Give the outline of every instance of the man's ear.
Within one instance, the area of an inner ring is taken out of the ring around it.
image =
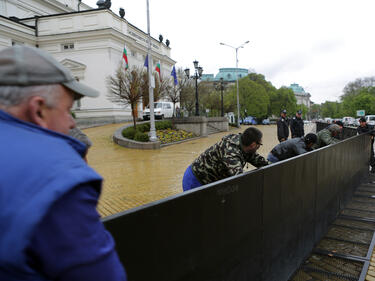
[[[40,126],[40,127],[47,128],[48,122],[47,117],[47,111],[48,107],[47,106],[44,98],[39,96],[32,96],[28,101],[28,109],[27,116],[30,122]]]

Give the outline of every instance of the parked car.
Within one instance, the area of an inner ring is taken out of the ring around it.
[[[324,117],[324,122],[329,123],[329,124],[332,123],[332,118],[328,117],[326,117],[325,119]]]
[[[373,126],[375,125],[375,115],[366,115],[365,118],[368,125]]]
[[[173,103],[171,102],[155,102],[154,105],[154,115],[156,119],[158,119],[171,118],[173,115]],[[149,120],[150,118],[150,110],[149,106],[147,106],[144,111],[143,114],[143,120]]]
[[[262,122],[263,125],[270,125],[270,121],[267,117],[266,119],[263,119]]]
[[[351,117],[344,117],[343,116],[342,121],[345,126],[354,126],[355,124],[355,118]]]
[[[243,123],[245,125],[256,125],[257,123],[257,122],[255,118],[256,117],[248,116],[244,118]]]

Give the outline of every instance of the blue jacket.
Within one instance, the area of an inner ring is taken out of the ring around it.
[[[101,185],[102,178],[81,159],[86,149],[84,144],[69,137],[17,119],[0,110],[0,220],[0,280],[47,280],[27,265],[25,250],[29,243],[34,230],[53,204],[60,198],[75,187],[81,184],[90,182],[98,189]]]

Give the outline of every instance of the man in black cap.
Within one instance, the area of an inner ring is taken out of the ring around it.
[[[312,150],[312,146],[317,142],[317,137],[314,133],[310,133],[303,137],[290,139],[279,144],[274,147],[268,155],[267,160],[273,163],[290,158],[294,157]]]
[[[302,113],[301,109],[296,112],[296,115],[292,118],[290,126],[291,134],[292,138],[299,138],[304,136],[304,123],[301,117]]]
[[[70,111],[74,100],[84,96],[97,97],[99,92],[78,82],[67,69],[47,53],[39,49],[25,46],[15,46],[0,51],[0,171],[0,280],[78,280],[115,281],[126,280],[126,274],[116,252],[113,238],[105,229],[96,208],[101,189],[102,179],[82,158],[86,151],[86,145],[68,136],[69,130],[74,128],[75,124]]]
[[[360,125],[357,128],[357,132],[358,136],[360,134],[372,132],[370,133],[371,137],[371,146],[370,159],[371,173],[375,173],[375,162],[373,146],[374,142],[374,133],[373,128],[370,128],[367,123],[365,117],[362,116],[359,120]]]
[[[279,120],[277,122],[277,135],[279,142],[282,142],[288,139],[289,134],[289,130],[288,121],[286,118],[286,111],[285,109],[281,111],[281,112]]]

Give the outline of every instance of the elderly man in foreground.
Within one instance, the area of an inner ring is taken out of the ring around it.
[[[98,97],[98,92],[77,82],[68,70],[46,53],[38,49],[24,46],[17,46],[0,51],[0,171],[0,280],[126,280],[125,272],[114,249],[114,240],[101,223],[96,207],[101,188],[102,178],[82,160],[86,149],[84,144],[68,136],[69,130],[76,126],[70,112],[74,99],[84,96]]]

